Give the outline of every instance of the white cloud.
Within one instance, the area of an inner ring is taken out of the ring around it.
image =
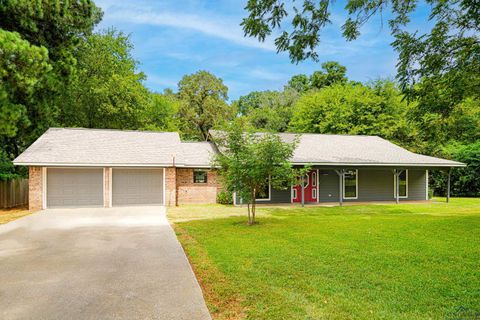
[[[257,48],[270,51],[276,51],[275,44],[271,41],[260,42],[253,38],[245,38],[243,32],[235,19],[222,19],[217,17],[191,14],[176,13],[165,11],[160,13],[154,12],[149,12],[127,9],[110,10],[114,12],[108,12],[108,19],[138,24],[158,26],[166,26],[176,28],[187,29],[202,33],[206,35],[226,40],[242,46]]]
[[[288,76],[287,74],[279,72],[271,71],[261,68],[257,68],[252,70],[249,72],[249,75],[255,78],[257,78],[270,81],[276,81],[285,80]]]

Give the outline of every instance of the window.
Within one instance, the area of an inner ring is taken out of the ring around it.
[[[315,199],[317,198],[317,189],[312,189],[312,198]]]
[[[407,198],[408,196],[408,170],[404,170],[400,173],[399,178],[399,198]],[[396,175],[394,175],[394,196],[396,199]]]
[[[344,199],[357,199],[358,197],[358,170],[346,170],[344,176],[343,184],[344,190]]]
[[[295,188],[293,188],[293,199],[296,199],[297,197],[297,189]]]
[[[315,187],[317,186],[317,174],[315,170],[313,173],[312,171],[312,186]]]
[[[194,170],[193,173],[193,177],[194,183],[207,183],[207,177],[208,175],[206,170]]]
[[[258,190],[255,197],[256,197],[256,200],[263,201],[261,200],[266,201],[270,200],[271,188],[270,181],[269,181],[267,186],[266,184],[262,190]]]

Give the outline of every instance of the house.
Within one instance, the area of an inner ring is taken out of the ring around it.
[[[177,132],[127,131],[103,129],[62,128],[51,128],[14,160],[14,165],[29,166],[29,205],[31,210],[56,207],[144,205],[165,205],[170,206],[193,203],[214,203],[221,186],[215,169],[211,165],[211,159],[218,150],[214,144],[209,142],[182,142]],[[465,166],[461,163],[412,153],[381,138],[372,136],[301,134],[292,161],[293,166],[309,165],[312,169],[305,180],[304,186],[292,186],[286,190],[275,190],[269,187],[259,202],[268,203],[304,203],[397,200],[428,200],[428,170]],[[293,141],[297,134],[281,133],[283,141]],[[242,199],[235,198],[237,203]]]

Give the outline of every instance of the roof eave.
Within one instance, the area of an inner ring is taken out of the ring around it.
[[[435,163],[360,163],[338,162],[300,162],[292,162],[293,165],[310,165],[321,166],[334,167],[338,166],[347,167],[349,166],[354,167],[428,167],[432,168],[439,167],[437,168],[460,167],[466,167],[466,164],[462,163],[447,163],[443,164]]]

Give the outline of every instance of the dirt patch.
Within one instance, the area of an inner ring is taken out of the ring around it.
[[[4,224],[24,216],[33,213],[29,211],[27,207],[15,207],[17,208],[4,209],[0,209],[0,224]]]

